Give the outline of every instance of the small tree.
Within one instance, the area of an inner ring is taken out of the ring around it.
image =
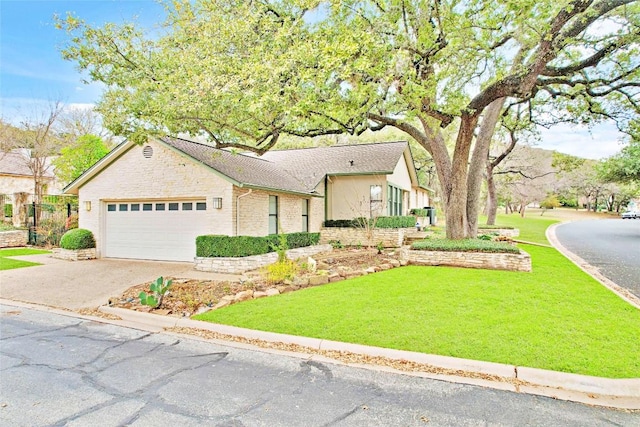
[[[61,182],[68,183],[73,181],[94,164],[108,153],[109,149],[106,143],[98,136],[88,134],[80,137],[70,144],[64,147],[60,151],[60,156],[55,159],[53,163],[55,167],[55,174]]]

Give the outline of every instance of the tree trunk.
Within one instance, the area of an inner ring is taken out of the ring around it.
[[[483,176],[488,160],[488,156],[491,143],[500,114],[506,98],[501,98],[494,101],[485,109],[471,159],[467,181],[467,237],[475,238],[477,234],[480,194]]]
[[[468,237],[467,214],[467,196],[468,164],[471,144],[473,139],[473,133],[478,120],[478,115],[465,113],[462,116],[452,162],[451,185],[451,192],[446,203],[446,238],[458,240]]]
[[[495,182],[493,175],[493,168],[489,162],[487,165],[487,190],[488,194],[487,207],[487,225],[495,225],[496,218],[498,205],[497,198],[497,192]],[[508,213],[506,209],[506,208],[504,213]]]

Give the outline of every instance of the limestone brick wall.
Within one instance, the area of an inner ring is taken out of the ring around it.
[[[53,257],[55,258],[73,261],[85,260],[96,259],[96,252],[95,248],[76,250],[71,250],[60,248],[53,248]]]
[[[410,250],[408,245],[402,248],[401,259],[409,264],[435,266],[451,266],[473,268],[531,272],[531,259],[529,254],[523,251],[518,254],[502,253],[453,252],[417,250]]]
[[[478,235],[485,234],[486,234],[490,235],[495,233],[501,236],[510,237],[518,237],[519,235],[519,229],[484,229],[480,226],[478,229]]]
[[[277,253],[273,252],[267,254],[244,257],[217,257],[213,258],[199,257],[195,257],[195,269],[201,271],[234,274],[239,274],[266,266],[277,261]],[[296,259],[311,256],[323,252],[329,252],[333,249],[331,245],[316,245],[307,247],[292,249],[287,251],[287,257],[291,259]]]
[[[370,246],[376,246],[379,242],[383,243],[384,247],[398,247],[402,246],[405,234],[415,232],[415,228],[385,229],[377,228],[371,231],[371,238],[368,237],[366,229],[356,228],[327,227],[320,230],[320,244],[327,244],[332,241],[337,241],[346,246],[357,246],[361,245]]]
[[[208,228],[201,234],[219,234],[232,235],[235,227],[235,205],[233,197],[233,185],[204,166],[157,142],[152,141],[142,146],[135,145],[102,172],[79,189],[79,227],[91,230],[96,238],[98,257],[100,253],[105,231],[104,216],[107,202],[117,200],[206,200],[207,204]],[[222,209],[211,209],[213,197],[222,197]],[[143,156],[143,148],[148,145],[152,147],[153,154],[150,159]],[[91,211],[85,209],[85,201],[91,201]]]
[[[0,232],[0,248],[15,247],[19,247],[26,246],[28,239],[28,230],[14,230],[12,231],[8,231]]]

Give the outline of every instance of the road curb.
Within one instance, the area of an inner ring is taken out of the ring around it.
[[[546,231],[546,236],[552,247],[559,251],[564,256],[585,272],[621,298],[636,308],[640,309],[640,299],[632,293],[618,285],[600,273],[600,271],[595,267],[589,264],[588,262],[569,250],[560,243],[556,235],[556,228],[563,224],[569,223],[574,221],[564,221],[564,222],[552,224]]]
[[[376,369],[410,375],[513,391],[601,406],[623,409],[640,410],[640,378],[626,379],[614,379],[597,377],[480,361],[361,345],[253,330],[183,318],[175,318],[114,307],[102,306],[99,310],[119,317],[128,322],[139,323],[145,331],[150,327],[179,327],[205,330],[222,334],[274,343],[294,344],[316,350],[336,351],[374,357],[382,357],[398,361],[405,361],[428,365],[437,369],[442,369],[452,373],[439,373],[409,372],[392,368],[358,364],[353,365],[369,369]],[[255,346],[255,348],[264,351],[263,347]],[[464,373],[476,375],[466,376]]]

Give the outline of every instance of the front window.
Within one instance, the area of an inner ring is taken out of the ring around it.
[[[269,196],[269,234],[278,234],[278,196]]]
[[[388,196],[387,200],[388,204],[388,215],[393,216],[398,216],[402,215],[403,203],[403,191],[402,189],[391,184],[388,184]]]
[[[383,205],[383,194],[381,185],[370,185],[370,217],[373,218],[378,216],[382,213]]]
[[[303,199],[302,202],[302,232],[308,232],[309,230],[309,200],[307,199]]]

